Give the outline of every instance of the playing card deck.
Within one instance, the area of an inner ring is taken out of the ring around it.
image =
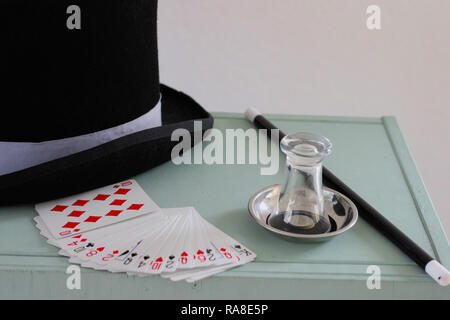
[[[37,227],[50,244],[60,248],[60,255],[69,257],[69,261],[84,267],[113,272],[125,272],[130,275],[144,276],[157,274],[175,281],[185,280],[189,282],[200,280],[254,260],[256,254],[209,223],[192,207],[182,208],[161,209],[147,196],[134,179],[70,197],[35,205],[39,215],[34,219]]]

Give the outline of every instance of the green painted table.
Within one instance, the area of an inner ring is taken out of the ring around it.
[[[361,218],[353,229],[329,242],[318,244],[302,244],[289,242],[268,232],[253,222],[247,211],[248,198],[260,188],[283,181],[285,159],[281,159],[279,174],[271,176],[261,176],[259,165],[175,165],[169,162],[136,177],[137,181],[161,207],[193,206],[208,220],[256,252],[259,258],[254,262],[194,284],[175,282],[157,277],[142,278],[81,268],[81,290],[67,290],[66,285],[68,260],[57,255],[57,249],[47,244],[34,225],[32,219],[36,214],[32,205],[0,208],[0,298],[59,298],[63,299],[92,298],[159,298],[194,299],[263,298],[267,299],[368,298],[450,298],[450,289],[440,287],[406,256]],[[326,117],[274,116],[268,117],[285,132],[310,131],[321,133],[333,140],[334,152],[326,161],[325,165],[372,204],[402,230],[446,266],[450,268],[450,247],[431,202],[396,122],[391,116],[379,119]],[[251,124],[239,114],[215,113],[215,127],[223,130],[227,128],[250,128]],[[381,290],[369,290],[366,285],[368,265],[378,265],[381,270]]]

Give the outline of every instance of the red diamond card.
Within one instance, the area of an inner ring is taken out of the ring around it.
[[[134,179],[123,182],[57,200],[37,204],[35,207],[48,229],[56,239],[62,238],[102,227],[127,220],[158,211],[159,207],[153,202]]]

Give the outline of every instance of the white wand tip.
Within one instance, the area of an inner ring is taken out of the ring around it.
[[[255,118],[261,114],[258,110],[252,107],[249,107],[245,112],[245,116],[249,121],[253,122]]]
[[[433,261],[428,262],[425,268],[425,271],[437,282],[442,286],[446,286],[450,284],[450,272],[436,260],[431,260]]]

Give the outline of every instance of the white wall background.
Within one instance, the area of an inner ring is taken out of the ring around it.
[[[243,112],[247,106],[258,107],[262,112],[275,113],[380,117],[384,115],[394,115],[398,120],[448,235],[450,235],[450,58],[450,0],[245,0],[159,0],[159,48],[161,81],[190,94],[210,111]],[[373,3],[381,8],[381,31],[369,31],[366,26],[366,8]]]

